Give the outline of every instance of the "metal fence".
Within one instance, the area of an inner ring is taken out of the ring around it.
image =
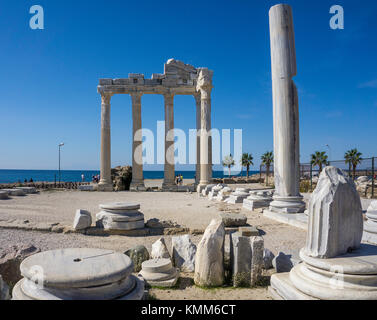
[[[366,176],[368,178],[366,183],[365,192],[365,196],[369,196],[369,195],[373,198],[377,197],[376,182],[376,178],[377,172],[376,168],[377,162],[377,157],[363,158],[357,166],[354,173],[351,164],[346,164],[344,160],[339,160],[329,161],[329,165],[342,169],[349,176],[356,179],[362,176]],[[313,185],[315,184],[320,172],[319,173],[320,168],[317,166],[313,166],[309,163],[301,163],[300,166],[300,180],[306,180],[310,182],[310,189],[313,190]],[[267,169],[265,165],[260,165],[260,178],[262,178],[262,174],[266,174]],[[270,175],[273,175],[274,169],[272,164],[269,169]]]

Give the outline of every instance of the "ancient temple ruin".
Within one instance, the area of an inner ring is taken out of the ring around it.
[[[196,127],[198,131],[197,144],[196,183],[200,186],[207,185],[212,178],[212,142],[209,133],[211,129],[211,96],[213,71],[206,68],[197,68],[174,59],[170,59],[164,64],[164,74],[153,73],[151,79],[145,79],[143,74],[130,73],[128,78],[118,79],[99,79],[98,91],[101,95],[101,145],[100,170],[101,178],[99,184],[99,191],[113,191],[111,176],[111,127],[110,123],[111,103],[111,97],[115,94],[131,94],[132,103],[133,138],[132,174],[131,190],[144,190],[144,186],[142,154],[142,140],[141,98],[143,94],[160,94],[164,96],[165,106],[165,155],[163,188],[170,189],[175,186],[174,148],[170,148],[174,143],[174,95],[193,95],[196,102]]]

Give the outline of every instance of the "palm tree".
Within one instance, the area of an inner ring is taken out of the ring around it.
[[[253,158],[252,154],[244,153],[243,154],[241,160],[242,169],[244,167],[246,167],[247,173],[247,179],[249,176],[249,170],[251,165],[255,165],[253,163]]]
[[[262,164],[266,166],[266,185],[268,185],[268,179],[269,175],[270,167],[274,160],[273,159],[273,152],[271,151],[272,152],[267,152],[261,156]]]
[[[355,148],[356,149],[352,149],[346,152],[344,156],[345,160],[345,163],[350,165],[353,169],[353,179],[355,179],[357,165],[361,163],[362,157],[361,159],[362,154]]]
[[[319,168],[319,173],[321,173],[323,166],[327,166],[329,162],[327,161],[328,157],[326,154],[326,152],[322,152],[316,151],[315,153],[311,155],[311,164],[314,168],[314,166],[318,166]]]
[[[234,166],[235,162],[231,154],[229,156],[225,156],[223,161],[222,163],[224,167],[228,167],[229,173],[229,178],[231,175],[231,167]]]

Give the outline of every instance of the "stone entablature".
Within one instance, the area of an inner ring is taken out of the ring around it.
[[[195,68],[178,60],[170,59],[164,66],[164,74],[153,73],[151,79],[145,79],[144,74],[134,73],[130,73],[127,78],[111,79],[109,78],[99,79],[98,93],[129,94],[136,92],[140,92],[144,94],[161,94],[172,93],[178,95],[193,95],[197,94],[198,88],[197,89],[198,79],[201,72],[205,73],[210,75],[209,81],[209,85],[212,86],[212,71],[205,68]]]

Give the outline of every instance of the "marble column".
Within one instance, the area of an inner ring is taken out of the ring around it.
[[[212,80],[213,72],[205,68],[200,68],[199,71],[198,81],[197,85],[197,89],[200,93],[201,99],[201,115],[200,138],[200,177],[199,184],[197,190],[199,193],[210,181],[210,173],[209,166],[211,166],[210,162],[209,151],[210,140],[209,138],[211,127],[211,100]]]
[[[174,146],[174,95],[171,93],[164,94],[165,112],[165,154],[164,175],[163,188],[175,187],[175,181]]]
[[[201,100],[200,93],[199,93],[194,96],[195,97],[196,105],[196,128],[197,132],[196,141],[196,177],[195,181],[196,185],[198,185],[200,180],[200,138],[201,118]]]
[[[212,183],[212,163],[213,165],[212,158],[212,136],[211,134],[208,138],[208,159],[209,163],[208,168],[208,177],[209,183]],[[210,131],[212,129],[211,118],[212,113],[211,110],[211,100],[209,102],[209,104],[207,104],[208,109],[207,111],[209,119],[208,118],[209,124],[208,126]],[[211,98],[211,96],[209,94],[209,99],[212,99]]]
[[[296,63],[294,33],[292,11],[290,5],[280,4],[271,8],[269,13],[270,27],[271,56],[272,74],[273,106],[274,144],[274,165],[275,191],[273,201],[270,205],[270,211],[285,213],[299,213],[304,212],[305,205],[299,192],[299,118],[297,89],[292,79],[297,74]]]
[[[101,93],[101,143],[100,166],[100,181],[98,185],[98,191],[113,191],[113,185],[111,177],[111,127],[110,122],[111,106],[110,102],[112,94],[108,93]]]
[[[143,168],[142,155],[142,136],[141,105],[141,99],[142,93],[139,92],[131,94],[132,102],[132,112],[133,128],[133,132],[132,151],[133,149],[132,158],[132,181],[130,187],[131,190],[144,190]]]

